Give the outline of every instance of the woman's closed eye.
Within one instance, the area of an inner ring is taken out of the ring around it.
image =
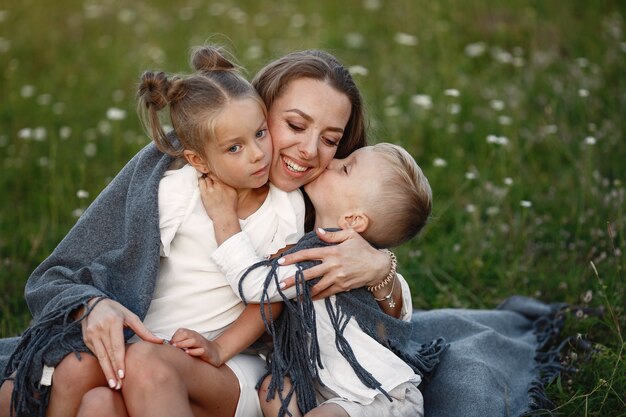
[[[287,122],[287,124],[289,127],[291,129],[296,132],[301,132],[305,130],[305,128],[301,125],[295,124],[291,122]]]

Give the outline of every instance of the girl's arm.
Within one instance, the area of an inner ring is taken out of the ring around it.
[[[265,331],[265,325],[261,313],[261,306],[257,304],[249,304],[242,313],[232,325],[214,340],[207,340],[196,332],[188,329],[178,329],[174,334],[170,342],[174,346],[185,350],[188,354],[198,357],[214,366],[219,367],[254,343]],[[273,303],[268,306],[264,306],[264,314],[269,318],[275,319],[282,311],[283,303]]]

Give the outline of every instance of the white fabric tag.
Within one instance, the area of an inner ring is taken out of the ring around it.
[[[41,385],[46,386],[51,386],[52,384],[52,376],[55,368],[50,366],[44,365],[42,375],[40,382]]]

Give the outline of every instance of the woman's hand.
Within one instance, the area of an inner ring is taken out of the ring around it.
[[[330,232],[319,229],[315,231],[323,241],[330,243],[339,243],[336,245],[302,250],[295,253],[284,256],[280,262],[281,265],[288,265],[307,260],[321,260],[322,263],[303,271],[306,280],[322,276],[320,281],[311,288],[314,299],[319,299],[352,289],[374,285],[382,281],[389,272],[390,264],[390,259],[388,255],[374,248],[359,234],[353,230],[349,229],[334,232]],[[284,281],[286,288],[293,286],[296,278],[290,277]]]
[[[114,389],[120,389],[125,373],[125,344],[123,332],[124,327],[129,327],[143,340],[154,343],[162,343],[163,340],[155,336],[147,329],[136,315],[119,303],[110,299],[105,299],[98,301],[97,297],[88,302],[89,307],[97,302],[93,309],[81,322],[83,339],[86,345],[97,358],[110,387]]]
[[[227,239],[241,230],[237,213],[238,204],[237,195],[237,191],[233,188],[225,184],[212,174],[210,173],[198,179],[202,202],[206,212],[213,222],[215,235],[218,246],[222,244]]]
[[[222,365],[224,361],[222,359],[221,346],[214,341],[210,341],[195,331],[189,329],[181,328],[175,332],[170,341],[172,346],[182,349],[187,353],[192,356],[198,357],[204,361],[214,366],[218,367]]]

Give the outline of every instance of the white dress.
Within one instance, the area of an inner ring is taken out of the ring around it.
[[[144,322],[147,328],[160,337],[169,339],[178,328],[185,327],[196,331],[209,339],[214,339],[236,320],[244,308],[241,300],[231,287],[225,276],[211,259],[211,255],[217,248],[212,221],[206,213],[201,200],[198,184],[199,173],[189,164],[180,169],[167,171],[160,181],[158,198],[161,241],[161,263],[152,300]],[[299,190],[287,193],[271,185],[265,201],[255,213],[240,221],[241,228],[246,232],[255,251],[264,257],[268,257],[288,245],[296,243],[303,234],[304,214],[304,202]],[[226,364],[234,371],[240,381],[241,393],[236,416],[262,415],[254,386],[264,371],[264,363],[261,358],[247,355],[238,355]]]

